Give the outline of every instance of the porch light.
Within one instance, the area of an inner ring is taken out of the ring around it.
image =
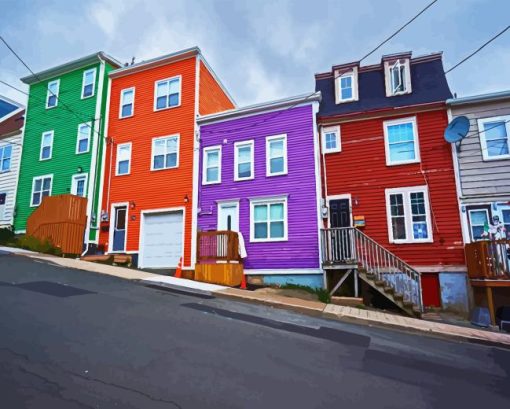
[[[187,194],[184,196],[184,203],[188,203],[189,202],[189,198]]]
[[[136,203],[134,201],[130,201],[129,204],[130,209],[134,209],[136,207]]]

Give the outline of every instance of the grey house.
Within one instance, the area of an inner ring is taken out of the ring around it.
[[[467,137],[458,146],[453,149],[456,168],[457,185],[464,241],[467,243],[489,237],[502,238],[510,238],[510,91],[494,93],[446,100],[448,102],[450,119],[460,116],[467,116],[470,120],[470,130]]]

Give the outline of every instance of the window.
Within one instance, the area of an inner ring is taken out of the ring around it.
[[[341,152],[340,126],[335,126],[331,127],[322,128],[322,147],[324,154],[328,153]]]
[[[86,195],[86,188],[88,176],[87,174],[79,174],[77,175],[73,175],[72,180],[71,190],[71,194],[83,197],[87,196]]]
[[[134,102],[135,88],[128,88],[130,89],[125,89],[121,91],[120,112],[119,118],[123,118],[133,116],[134,112]]]
[[[415,118],[405,118],[407,119],[402,119],[384,122],[384,129],[386,153],[386,163],[388,166],[420,162],[418,138],[416,127],[416,122]]]
[[[57,106],[58,104],[59,86],[60,80],[55,80],[48,83],[47,93],[46,108],[52,108]]]
[[[487,209],[474,209],[468,211],[469,217],[471,236],[473,240],[479,240],[483,239],[485,235],[486,227],[488,231],[489,223],[489,213]]]
[[[89,152],[91,134],[92,128],[90,123],[79,124],[78,129],[77,141],[76,152],[78,154]]]
[[[510,209],[507,208],[502,210],[502,222],[504,225],[507,239],[508,237],[509,239],[510,231]]]
[[[234,174],[234,180],[237,181],[253,179],[254,177],[254,141],[248,141],[246,142],[239,142],[235,143]]]
[[[39,206],[43,198],[51,195],[52,179],[53,175],[45,175],[47,176],[34,177],[33,182],[31,200],[31,207]]]
[[[96,68],[95,68],[84,71],[83,76],[82,89],[82,93],[81,97],[82,99],[90,97],[94,95],[94,91],[96,78]]]
[[[276,198],[271,200],[255,201],[251,201],[251,222],[250,241],[282,241],[287,240],[287,198]]]
[[[3,145],[5,146],[0,146],[0,172],[5,172],[10,170],[12,151],[12,146],[10,145]]]
[[[266,176],[274,176],[287,174],[287,139],[286,135],[277,135],[277,136],[266,137]]]
[[[335,99],[337,105],[344,102],[357,101],[358,99],[358,66],[347,68],[340,68],[334,71],[335,79]]]
[[[181,82],[181,76],[173,78],[159,81],[155,82],[155,110],[159,110],[179,106],[180,104]]]
[[[53,144],[54,132],[53,131],[49,131],[47,132],[43,132],[41,142],[40,160],[46,160],[51,159],[52,155],[52,148]]]
[[[212,147],[204,148],[204,155],[203,173],[202,177],[203,179],[202,184],[212,184],[221,182],[221,146],[216,146]]]
[[[179,136],[171,136],[169,137],[165,137],[157,138],[153,139],[152,152],[152,170],[156,170],[174,168],[178,167]]]
[[[478,120],[478,125],[483,159],[488,160],[503,159],[510,158],[510,116],[504,116],[502,117],[485,118]]]
[[[421,187],[399,188],[386,190],[386,202],[387,208],[388,226],[390,242],[395,243],[424,242],[432,242],[432,236],[428,195],[428,190],[426,186]]]
[[[390,76],[392,89],[392,93],[395,94],[400,93],[405,91],[405,77],[406,75],[405,70],[405,66],[400,63],[398,60],[390,69]]]
[[[385,73],[386,95],[388,97],[411,93],[410,62],[409,58],[401,59],[394,62],[385,61]]]
[[[117,154],[116,161],[117,159],[116,170],[116,175],[126,175],[130,173],[130,167],[131,153],[132,143],[125,143],[117,145]]]

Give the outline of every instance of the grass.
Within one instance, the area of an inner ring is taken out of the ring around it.
[[[329,293],[326,289],[322,288],[316,288],[303,285],[293,284],[285,284],[277,287],[283,289],[301,290],[317,296],[318,300],[324,303],[331,303],[331,298]]]

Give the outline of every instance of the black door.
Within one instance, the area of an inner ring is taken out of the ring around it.
[[[348,229],[331,230],[331,248],[334,261],[342,263],[352,259],[352,251],[351,246],[350,233]],[[351,227],[350,200],[348,199],[339,199],[329,201],[330,223],[331,228],[344,228]]]

